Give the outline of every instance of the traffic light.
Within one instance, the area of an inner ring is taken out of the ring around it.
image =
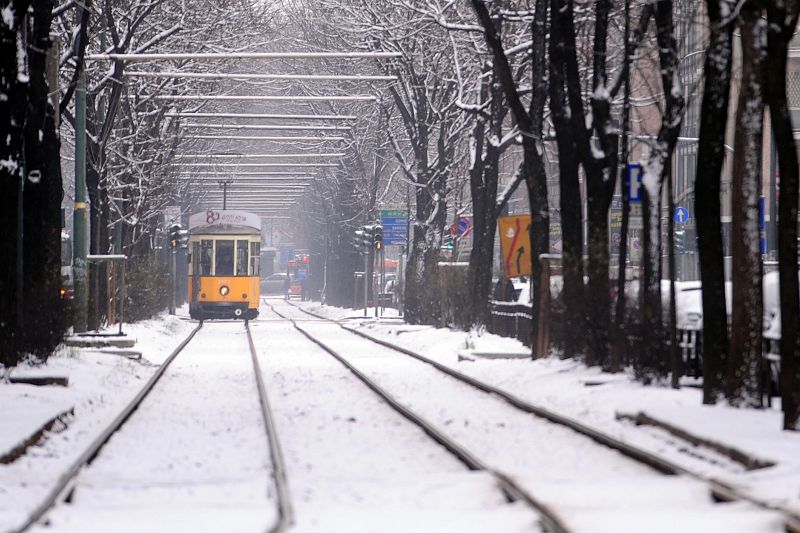
[[[369,237],[364,229],[354,231],[354,244],[357,249],[362,252],[368,248],[369,244]]]
[[[178,243],[181,249],[188,249],[189,235],[187,230],[180,229],[178,232]]]
[[[180,240],[181,232],[181,225],[177,223],[172,223],[169,228],[169,236],[170,248],[174,250],[177,249]]]
[[[450,232],[446,232],[443,236],[442,244],[441,245],[441,249],[447,251],[452,251],[454,246],[453,242],[454,238]]]
[[[686,230],[676,230],[674,233],[674,246],[676,251],[681,252],[686,251]]]
[[[373,243],[375,249],[380,250],[383,246],[383,227],[380,225],[375,225],[373,229]]]

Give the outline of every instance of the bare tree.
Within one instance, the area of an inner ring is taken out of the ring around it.
[[[780,343],[782,408],[784,413],[783,426],[786,430],[800,430],[800,333],[796,326],[800,321],[800,293],[798,289],[798,209],[799,191],[798,162],[790,112],[787,104],[786,75],[788,48],[795,31],[800,13],[800,3],[796,0],[777,0],[766,4],[768,26],[767,41],[767,82],[766,95],[778,154],[781,179],[779,214],[780,225],[779,238],[779,273],[781,300],[781,339]]]
[[[762,18],[763,8],[759,0],[748,0],[739,10],[739,25],[741,29],[742,59],[741,86],[736,117],[732,193],[732,275],[733,287],[732,302],[731,339],[725,395],[732,404],[758,407],[762,406],[762,333],[763,311],[762,268],[758,219],[763,140],[764,96],[764,81],[766,73],[766,21]]]
[[[731,16],[735,3],[731,0],[706,0],[709,28],[709,41],[704,67],[705,77],[700,119],[700,136],[697,158],[698,163],[695,184],[695,211],[697,219],[698,248],[702,286],[703,318],[703,403],[714,404],[723,393],[724,376],[729,350],[725,295],[720,196],[721,192],[720,178],[724,159],[724,146],[727,121],[733,53],[732,38],[736,18]]]
[[[0,135],[4,140],[0,147],[0,222],[6,230],[0,241],[0,338],[0,364],[13,367],[27,352],[45,360],[61,339],[65,328],[63,305],[59,298],[60,276],[60,208],[62,190],[55,107],[48,95],[50,82],[47,78],[47,55],[51,45],[50,35],[53,1],[32,2],[21,0],[7,0],[0,3],[4,16],[0,28]]]

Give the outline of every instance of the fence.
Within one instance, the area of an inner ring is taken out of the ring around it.
[[[520,340],[526,346],[531,346],[532,308],[528,305],[511,302],[492,301],[490,306],[492,319],[489,329],[491,333]]]

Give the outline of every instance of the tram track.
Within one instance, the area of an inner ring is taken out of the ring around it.
[[[203,324],[198,324],[178,346],[170,354],[135,396],[103,431],[88,445],[84,451],[67,469],[58,479],[55,484],[35,509],[31,512],[26,520],[21,526],[11,529],[8,533],[22,533],[28,530],[39,521],[61,500],[69,500],[73,488],[73,483],[82,470],[92,462],[102,449],[127,421],[150,393],[172,363],[201,329]]]
[[[204,326],[200,322],[170,354],[136,394],[114,418],[57,479],[46,495],[27,517],[21,525],[11,528],[7,533],[23,533],[48,521],[47,515],[62,503],[72,503],[74,493],[79,483],[78,478],[85,469],[94,463],[108,443],[122,430],[154,390],[170,368]],[[288,492],[287,483],[280,446],[261,371],[249,326],[246,322],[245,327],[251,361],[259,398],[258,403],[264,425],[269,452],[276,497],[276,521],[265,530],[276,533],[286,530],[293,520],[292,508]]]
[[[468,450],[442,432],[433,424],[404,405],[365,373],[361,371],[338,352],[314,336],[302,327],[293,319],[281,313],[270,305],[270,309],[278,316],[292,323],[293,327],[311,342],[330,355],[346,368],[359,380],[390,406],[393,410],[418,427],[433,440],[442,446],[469,470],[485,472],[494,478],[496,484],[505,496],[508,502],[523,502],[533,509],[539,516],[543,531],[551,533],[573,533],[565,524],[564,520],[547,505],[536,498],[509,476],[488,466]]]
[[[282,453],[274,416],[268,397],[250,326],[248,321],[245,325],[251,358],[254,369],[264,424],[269,445],[272,468],[272,475],[276,490],[278,518],[273,526],[268,530],[272,533],[278,533],[287,529],[293,521],[293,510],[289,490],[285,462]]]
[[[421,362],[458,381],[502,401],[519,411],[545,420],[573,431],[617,452],[634,461],[667,476],[681,476],[701,482],[707,486],[713,499],[718,502],[746,502],[764,510],[779,513],[783,516],[786,533],[800,533],[800,516],[791,510],[764,500],[757,498],[723,482],[693,471],[648,451],[622,441],[571,418],[527,401],[512,393],[479,380],[414,351],[347,326],[340,322],[307,310],[291,302],[286,302],[294,308],[310,317],[313,323],[320,321],[332,324],[358,337]],[[302,331],[294,319],[287,317],[298,329]]]

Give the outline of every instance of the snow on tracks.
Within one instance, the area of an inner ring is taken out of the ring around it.
[[[522,505],[509,504],[486,473],[466,470],[458,460],[370,392],[343,366],[305,338],[288,323],[262,308],[262,320],[253,322],[253,332],[265,372],[285,451],[296,515],[293,531],[375,531],[388,532],[427,531],[531,531],[537,517]]]
[[[71,482],[69,503],[55,507],[47,516],[47,531],[250,531],[265,530],[276,519],[269,510],[275,507],[268,494],[269,462],[251,363],[248,359],[246,332],[241,324],[211,324],[197,330],[169,358],[140,394],[106,431],[107,435],[96,449],[87,451],[76,464],[80,474]]]
[[[784,526],[780,515],[742,503],[714,505],[709,497],[706,484],[683,476],[665,476],[642,466],[638,451],[621,449],[630,457],[625,457],[609,449],[603,435],[575,434],[578,429],[556,417],[553,424],[528,415],[531,411],[499,398],[497,394],[484,394],[467,385],[444,376],[432,367],[410,358],[389,346],[379,347],[363,338],[358,342],[353,334],[342,339],[340,327],[332,324],[325,326],[314,320],[302,324],[311,334],[343,353],[364,372],[398,396],[404,398],[404,403],[444,428],[447,433],[494,467],[514,476],[541,501],[555,509],[573,531],[676,531],[742,530],[753,531],[778,531]],[[659,461],[648,463],[663,473],[685,473]],[[281,311],[300,318],[300,309],[281,307]],[[599,446],[589,438],[606,445]]]

